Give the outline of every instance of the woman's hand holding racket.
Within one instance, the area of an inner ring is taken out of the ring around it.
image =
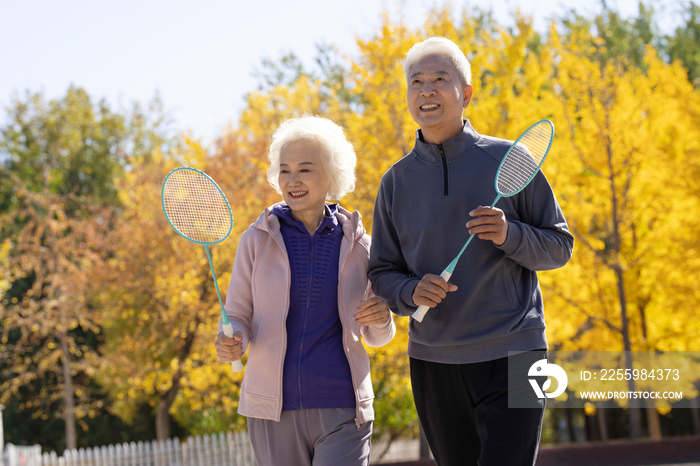
[[[241,360],[244,354],[244,350],[242,347],[242,336],[241,332],[235,332],[232,338],[222,334],[218,334],[216,340],[215,345],[217,356],[221,362],[228,362],[232,363]]]
[[[376,296],[360,303],[360,304],[357,308],[358,312],[353,316],[356,322],[362,325],[381,325],[386,323],[390,318],[390,311],[388,305],[382,298]]]

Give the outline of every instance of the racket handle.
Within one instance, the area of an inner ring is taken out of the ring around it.
[[[430,308],[426,305],[420,305],[417,309],[412,315],[413,319],[419,322],[422,322],[425,316]],[[440,277],[444,279],[446,282],[450,279],[452,274],[449,271],[445,270],[441,273]]]
[[[426,305],[422,305],[417,308],[417,309],[412,315],[413,319],[421,323],[423,319],[426,314],[430,308]]]
[[[231,362],[232,371],[235,372],[241,372],[244,368],[243,364],[242,364],[241,360],[237,360],[239,361],[235,361]]]
[[[223,330],[225,335],[229,338],[233,338],[234,334],[232,324],[230,323],[223,326]],[[239,360],[231,362],[232,372],[239,372],[243,370],[243,365],[241,361]]]

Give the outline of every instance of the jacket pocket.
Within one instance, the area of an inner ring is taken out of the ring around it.
[[[359,349],[356,349],[353,355],[353,359],[351,369],[354,372],[353,377],[356,382],[356,386],[355,387],[357,399],[360,402],[368,401],[374,399],[374,394],[370,375],[369,358],[361,343],[358,343]]]
[[[279,397],[279,386],[280,370],[278,362],[281,342],[270,333],[272,329],[267,329],[265,319],[261,319],[252,323],[251,334],[251,340],[247,365],[243,384],[248,394],[256,397],[274,399]]]
[[[520,298],[521,292],[520,294],[521,283],[517,275],[515,270],[511,267],[507,267],[505,271],[507,275],[506,280],[509,290],[509,295],[513,303],[514,308],[518,309],[522,307],[523,303],[522,304]]]

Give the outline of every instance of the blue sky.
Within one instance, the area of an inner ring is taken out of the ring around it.
[[[56,1],[0,0],[0,39],[3,69],[0,73],[0,126],[6,122],[5,109],[14,97],[23,95],[26,90],[43,92],[48,99],[62,96],[71,84],[85,88],[94,99],[106,98],[113,108],[127,108],[135,100],[146,102],[158,92],[175,121],[175,126],[207,141],[217,136],[228,122],[234,123],[243,108],[243,95],[257,86],[252,74],[263,58],[276,59],[288,52],[294,52],[306,65],[312,65],[318,43],[328,44],[351,56],[357,52],[355,39],[370,37],[381,23],[381,13],[386,10],[396,19],[400,10],[408,26],[421,27],[429,7],[445,5],[444,1],[310,0],[241,0],[157,1],[153,0],[89,1],[63,0]],[[474,4],[491,8],[500,24],[511,24],[515,9],[534,17],[536,29],[544,31],[549,18],[574,7],[583,14],[597,11],[600,3],[575,0],[494,0],[490,2],[447,0],[456,14]],[[677,19],[677,0],[651,0],[662,15],[661,28],[673,28]],[[607,5],[627,16],[636,15],[638,0],[607,0]]]

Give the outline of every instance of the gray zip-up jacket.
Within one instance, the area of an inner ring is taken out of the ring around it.
[[[509,227],[506,241],[499,247],[491,241],[474,238],[462,256],[450,281],[459,287],[426,315],[422,323],[410,320],[408,356],[427,361],[458,364],[480,362],[506,357],[509,351],[524,351],[547,348],[543,303],[536,272],[561,267],[571,258],[574,239],[544,173],[540,171],[527,187],[515,196],[500,199],[496,206],[504,211]],[[375,205],[372,234],[372,245],[368,275],[374,292],[386,300],[390,308],[399,315],[408,316],[417,309],[412,300],[413,291],[423,275],[430,273],[439,275],[454,258],[469,237],[465,224],[471,219],[469,212],[480,205],[489,207],[496,197],[494,179],[499,166],[512,142],[479,135],[466,120],[462,133],[451,141],[439,145],[424,143],[418,130],[414,150],[394,164],[382,177]]]

